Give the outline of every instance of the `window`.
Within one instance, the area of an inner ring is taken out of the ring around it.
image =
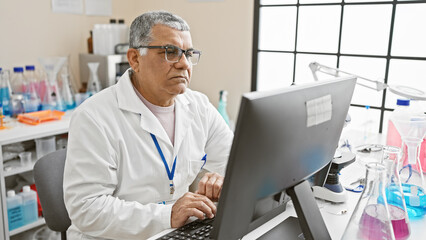
[[[404,85],[426,90],[426,32],[424,28],[426,21],[426,0],[311,0],[255,0],[253,55],[252,70],[252,90],[266,90],[314,81],[311,71],[308,67],[309,63],[315,61],[327,66],[334,67],[368,78],[381,80],[390,85]],[[374,130],[381,133],[387,126],[390,111],[395,107],[398,96],[386,90],[379,92],[357,85],[355,90],[350,109],[352,116],[352,122],[356,125],[362,125],[363,111],[369,106],[369,114],[374,117],[375,126]]]

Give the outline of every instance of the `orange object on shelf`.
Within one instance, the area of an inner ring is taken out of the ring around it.
[[[42,110],[44,111],[39,111],[30,113],[20,114],[18,115],[17,120],[23,123],[29,124],[32,125],[37,125],[43,122],[55,120],[60,120],[61,118],[65,113],[66,112],[54,110]]]

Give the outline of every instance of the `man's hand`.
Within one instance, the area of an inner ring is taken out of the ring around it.
[[[213,201],[218,201],[222,188],[224,180],[224,177],[222,176],[217,173],[213,173],[207,172],[199,182],[198,185],[198,190],[195,192],[202,195],[204,195]]]
[[[205,196],[194,193],[188,192],[177,200],[172,207],[171,218],[171,228],[177,228],[182,226],[185,224],[189,217],[194,216],[200,219],[204,219],[206,215],[209,218],[213,218],[216,213],[216,207],[210,199]]]

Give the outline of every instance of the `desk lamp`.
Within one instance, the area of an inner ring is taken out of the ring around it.
[[[393,93],[400,96],[413,100],[426,100],[426,92],[421,90],[406,86],[396,85],[392,86],[382,82],[375,80],[373,80],[363,77],[335,68],[330,67],[320,64],[316,62],[309,63],[309,67],[311,70],[315,81],[318,81],[317,72],[321,72],[329,75],[337,77],[339,74],[339,72],[353,76],[357,77],[357,84],[377,91],[381,91],[385,89],[389,89]],[[375,88],[362,83],[360,83],[359,80],[363,80],[375,84]]]

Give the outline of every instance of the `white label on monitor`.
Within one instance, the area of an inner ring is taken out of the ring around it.
[[[307,127],[309,127],[317,125],[327,121],[331,120],[332,112],[332,106],[331,95],[327,95],[322,97],[310,100],[306,102],[307,116]]]

